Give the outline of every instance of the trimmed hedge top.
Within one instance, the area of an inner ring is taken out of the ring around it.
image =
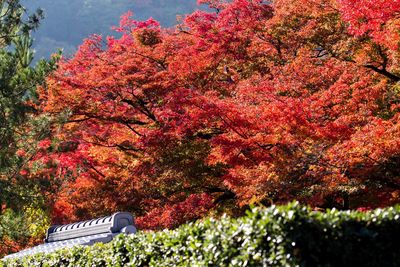
[[[144,232],[128,236],[118,236],[110,244],[97,244],[91,247],[79,247],[50,254],[39,254],[20,259],[0,262],[0,266],[164,266],[400,266],[400,206],[366,212],[330,210],[326,212],[316,212],[295,202],[284,206],[275,206],[265,209],[256,208],[248,212],[245,217],[234,219],[225,216],[217,220],[212,218],[184,225],[174,230],[166,230],[158,232]]]

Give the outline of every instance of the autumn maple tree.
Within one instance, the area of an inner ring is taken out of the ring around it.
[[[49,200],[52,206],[54,221],[71,221],[110,213],[117,210],[128,210],[134,213],[141,228],[173,227],[183,222],[221,211],[237,214],[249,204],[280,203],[295,199],[314,206],[344,208],[372,207],[398,203],[400,195],[399,166],[400,155],[399,78],[399,1],[317,0],[230,0],[198,1],[211,7],[205,11],[197,11],[184,17],[176,28],[162,28],[156,20],[135,21],[130,12],[123,16],[116,30],[122,34],[121,38],[93,36],[85,40],[74,57],[64,59],[41,90],[41,109],[44,114],[56,118],[50,138],[39,143],[39,152],[31,162],[31,166],[41,166],[28,171],[31,176],[46,175],[60,184],[59,192]]]

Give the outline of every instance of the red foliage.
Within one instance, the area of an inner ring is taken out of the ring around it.
[[[183,201],[178,203],[154,209],[142,217],[137,218],[136,223],[139,228],[146,229],[155,229],[172,228],[177,226],[183,223],[194,219],[203,217],[210,209],[214,207],[213,201],[212,197],[204,193],[200,194],[195,194],[190,196]]]
[[[399,37],[398,32],[400,13],[400,2],[396,0],[386,1],[388,0],[340,0],[341,6],[341,12],[342,10],[344,20],[350,24],[349,29],[352,34],[359,35],[369,34],[373,39],[379,43],[392,43],[392,45],[397,46]]]
[[[393,25],[397,25],[397,1],[380,1],[380,10],[369,2],[361,8],[361,1],[309,0],[277,0],[272,2],[257,0],[235,0],[231,1],[199,1],[211,5],[216,12],[197,11],[190,15],[175,29],[162,29],[153,19],[143,22],[132,21],[130,14],[123,16],[119,30],[124,34],[120,39],[108,37],[104,46],[102,37],[93,36],[85,41],[73,58],[63,60],[58,69],[47,81],[47,88],[42,91],[43,111],[55,115],[68,115],[65,121],[54,128],[54,142],[41,144],[47,150],[37,157],[50,167],[43,172],[56,176],[62,185],[55,199],[54,213],[55,219],[89,217],[123,209],[135,212],[142,228],[173,227],[185,221],[201,217],[216,207],[226,210],[234,200],[236,207],[256,202],[282,202],[295,198],[313,205],[347,207],[377,206],[398,202],[398,165],[400,161],[398,73],[399,67],[397,44],[399,40]],[[393,34],[383,40],[375,35],[382,30]],[[374,23],[363,24],[360,13]]]

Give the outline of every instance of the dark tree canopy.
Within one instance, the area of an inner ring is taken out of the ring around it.
[[[23,158],[16,153],[21,146],[28,149],[32,144],[26,141],[33,138],[38,139],[42,138],[45,133],[45,120],[33,117],[36,113],[34,102],[37,96],[36,91],[36,85],[43,83],[44,75],[53,68],[54,62],[41,61],[35,67],[31,66],[34,55],[30,33],[37,28],[42,17],[41,9],[31,14],[26,14],[19,1],[0,1],[0,80],[0,249],[0,255],[14,246],[10,240],[18,240],[22,242],[27,242],[30,234],[26,229],[29,225],[29,220],[24,214],[28,207],[39,206],[43,198],[40,192],[41,187],[37,182],[26,179],[21,173],[21,168],[27,163],[27,158]],[[19,222],[18,228],[15,226]]]

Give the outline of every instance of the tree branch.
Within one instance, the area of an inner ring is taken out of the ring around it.
[[[363,66],[374,71],[392,80],[393,81],[398,82],[400,81],[400,77],[393,74],[389,72],[385,69],[381,69],[375,66],[371,65],[365,65]]]

